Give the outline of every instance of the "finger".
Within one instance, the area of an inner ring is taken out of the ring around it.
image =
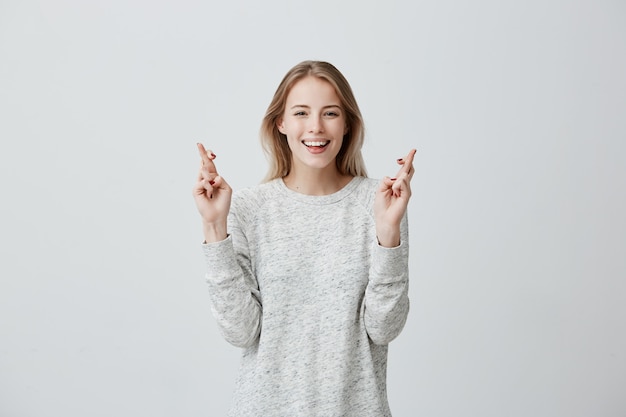
[[[408,174],[405,173],[401,175],[403,176],[396,179],[392,187],[392,192],[394,196],[399,197],[404,197],[409,198],[411,194],[410,185],[410,178]]]
[[[223,188],[224,182],[224,181],[222,177],[218,175],[208,181],[208,182],[211,186],[214,189],[218,189]]]
[[[414,158],[416,151],[416,149],[411,149],[408,154],[404,159],[403,168],[405,168],[405,172],[409,173],[410,170],[413,169],[413,164]]]
[[[197,179],[199,181],[209,180],[213,180],[218,174],[215,172],[209,172],[209,171],[205,165],[200,166],[200,167]]]
[[[403,158],[399,158],[396,160],[399,165],[404,165],[407,160],[410,162],[412,162],[413,156],[415,155],[416,151],[416,149],[411,149],[407,155],[407,156]]]
[[[206,165],[201,165],[199,171],[198,177],[198,181],[205,181],[205,180],[209,181],[214,179],[219,174],[216,172],[211,172],[208,166]]]
[[[205,190],[204,184],[202,179],[198,180],[200,181],[197,181],[193,188],[192,192],[194,196],[197,196],[202,195],[206,193],[206,188]]]
[[[379,185],[379,191],[384,192],[385,192],[391,189],[393,185],[397,178],[393,178],[386,176],[384,177],[383,177]]]
[[[202,162],[203,167],[210,172],[217,173],[217,171],[213,161],[217,156],[210,150],[206,150],[203,144],[197,142],[197,145]]]
[[[398,172],[397,177],[400,177],[404,172],[411,178],[414,171],[413,163],[415,152],[416,154],[416,149],[411,149],[408,154],[405,158],[400,158],[397,160],[398,164],[402,165],[402,168]]]
[[[203,164],[207,161],[208,157],[207,152],[203,144],[201,143],[197,143],[197,146],[201,160],[202,160]]]
[[[206,180],[213,180],[218,174],[215,166],[213,162],[215,155],[210,151],[206,151],[202,146],[202,164],[200,168],[200,175],[201,179]]]
[[[209,198],[213,198],[214,190],[214,180],[210,180],[202,178],[200,178],[196,183],[193,188],[193,194],[197,196],[204,195]]]

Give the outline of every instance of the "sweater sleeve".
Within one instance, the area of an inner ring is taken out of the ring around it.
[[[230,235],[223,241],[212,243],[206,243],[202,245],[207,269],[206,277],[211,303],[211,309],[223,337],[230,343],[238,347],[248,347],[257,342],[260,333],[262,318],[262,308],[257,280],[253,274],[245,237],[236,223],[229,218],[229,227]]]
[[[369,281],[365,291],[364,310],[364,319],[367,332],[373,343],[381,345],[387,344],[397,337],[405,325],[409,310],[408,287],[409,283],[408,276],[408,228],[406,214],[401,224],[401,244],[394,248],[386,248],[374,243],[371,260]]]

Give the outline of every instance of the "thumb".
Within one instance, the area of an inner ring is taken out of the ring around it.
[[[385,191],[389,190],[393,186],[396,181],[396,178],[392,178],[388,176],[385,176],[381,181],[379,191]]]

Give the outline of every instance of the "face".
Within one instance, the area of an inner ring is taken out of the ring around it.
[[[287,97],[284,113],[277,125],[280,132],[287,136],[287,141],[292,153],[292,167],[294,171],[305,169],[336,170],[335,160],[343,142],[343,137],[347,132],[345,116],[335,89],[326,81],[315,77],[309,76],[297,82],[291,89]]]

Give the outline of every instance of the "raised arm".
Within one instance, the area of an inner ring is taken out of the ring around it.
[[[203,250],[207,267],[206,280],[208,286],[212,313],[224,338],[230,343],[239,347],[248,347],[254,344],[258,338],[261,326],[262,311],[258,286],[252,272],[244,235],[236,220],[236,216],[232,216],[231,231],[226,228],[231,207],[232,189],[218,173],[214,163],[215,155],[211,150],[207,151],[202,144],[197,144],[202,162],[197,181],[193,188],[193,195],[202,219],[204,239]]]
[[[375,198],[374,211],[378,244],[373,248],[372,261],[370,268],[369,282],[366,290],[364,306],[364,319],[367,332],[373,343],[384,345],[397,337],[405,325],[409,309],[408,288],[409,284],[408,267],[408,235],[407,206],[411,195],[410,182],[414,172],[413,165],[415,150],[411,150],[406,157],[398,160],[401,168],[394,178],[385,177],[381,182]]]

